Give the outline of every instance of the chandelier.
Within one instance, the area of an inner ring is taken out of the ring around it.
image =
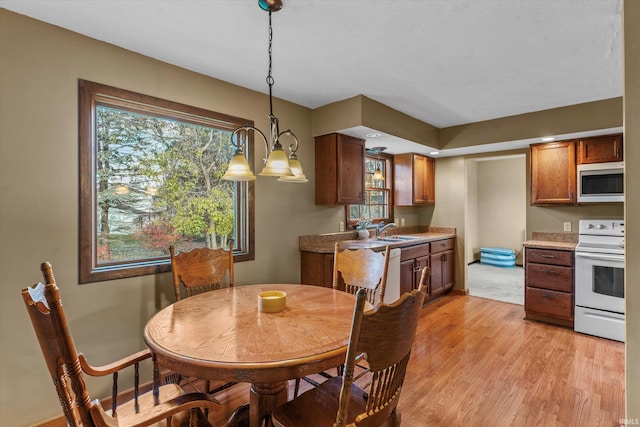
[[[278,176],[278,181],[300,183],[309,182],[303,172],[301,164],[297,158],[298,140],[294,133],[289,129],[279,132],[279,122],[273,113],[272,87],[274,83],[272,75],[272,45],[273,35],[271,15],[282,8],[282,0],[259,0],[258,4],[261,9],[268,12],[269,22],[268,74],[266,79],[269,89],[269,115],[270,129],[268,142],[264,133],[257,128],[247,125],[239,127],[232,132],[230,140],[236,150],[222,179],[233,181],[252,181],[256,179],[249,165],[244,152],[244,148],[249,140],[249,131],[261,136],[265,144],[266,156],[264,160],[265,165],[259,176]],[[289,136],[294,140],[289,146],[290,155],[286,154],[280,140],[281,136]]]

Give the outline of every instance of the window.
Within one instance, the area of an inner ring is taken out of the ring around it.
[[[375,223],[382,222],[388,222],[391,217],[391,189],[392,177],[389,172],[390,156],[382,154],[378,157],[365,157],[365,205],[347,205],[347,221],[350,226],[355,226],[360,218],[366,218]],[[378,168],[384,179],[376,179],[374,176]]]
[[[233,147],[229,140],[232,131],[239,126],[254,123],[246,120],[87,81],[79,80],[80,132],[80,242],[79,249],[80,283],[84,283],[170,271],[169,245],[175,245],[178,250],[188,250],[198,246],[225,247],[231,238],[234,242],[235,261],[254,259],[253,228],[254,215],[252,182],[233,182],[220,180],[233,154]],[[246,151],[252,165],[253,142],[251,138]]]

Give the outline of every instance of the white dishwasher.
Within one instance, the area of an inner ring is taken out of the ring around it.
[[[389,255],[389,261],[387,273],[387,280],[384,301],[386,303],[391,303],[397,300],[400,296],[400,257],[401,251],[398,247],[390,250]]]

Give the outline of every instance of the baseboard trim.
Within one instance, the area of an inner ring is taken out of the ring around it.
[[[468,289],[459,289],[453,288],[451,291],[452,294],[465,296],[469,294]]]
[[[63,415],[59,415],[54,417],[53,417],[35,424],[31,425],[31,427],[67,427],[67,424],[66,419]]]

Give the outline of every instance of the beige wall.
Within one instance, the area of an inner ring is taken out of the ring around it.
[[[464,207],[466,188],[465,161],[463,157],[451,157],[436,160],[435,195],[436,202],[434,207],[420,208],[419,224],[429,224],[435,227],[456,227],[457,235],[455,257],[455,289],[464,289],[466,269],[464,260],[465,250],[465,214]]]
[[[626,418],[636,420],[640,419],[640,349],[640,287],[637,282],[640,275],[640,265],[637,261],[640,256],[640,191],[626,191],[625,204],[626,238],[625,249],[626,266],[625,277],[626,319]],[[623,12],[624,74],[624,122],[625,142],[624,147],[625,167],[625,189],[634,188],[640,181],[640,114],[640,25],[640,3],[636,0],[624,0]]]
[[[472,159],[465,160],[465,165],[466,175],[465,179],[466,183],[465,200],[465,242],[466,242],[464,263],[467,265],[475,260],[477,250],[480,246],[478,242],[478,181],[477,177],[478,171],[478,162]]]
[[[621,127],[622,107],[622,98],[614,98],[581,104],[512,116],[469,124],[440,129],[439,136],[439,148],[444,149],[450,149],[499,142],[530,139],[548,135],[560,135],[593,130]]]
[[[365,126],[387,134],[432,147],[437,147],[439,132],[437,128],[391,108],[381,103],[362,95],[358,95],[351,98],[339,101],[314,109],[312,113],[312,135],[317,136],[357,126]]]
[[[517,156],[491,160],[477,161],[478,203],[478,221],[477,226],[478,240],[477,245],[473,250],[478,260],[481,247],[497,247],[514,249],[518,256],[518,264],[522,264],[522,244],[525,239],[526,217],[526,159],[524,154]]]

